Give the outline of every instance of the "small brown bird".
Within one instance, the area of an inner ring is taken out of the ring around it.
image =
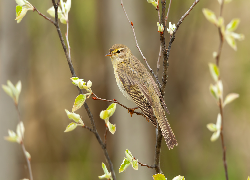
[[[146,117],[152,122],[155,127],[157,127],[157,121],[160,127],[164,138],[169,149],[173,149],[173,147],[178,145],[177,141],[168,121],[165,115],[165,110],[169,113],[161,94],[158,87],[152,77],[142,63],[132,54],[130,49],[126,46],[121,44],[115,44],[110,48],[109,53],[105,56],[110,56],[113,65],[116,81],[119,88],[123,95],[134,102],[141,110]]]

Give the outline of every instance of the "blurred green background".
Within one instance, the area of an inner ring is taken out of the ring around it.
[[[26,129],[25,136],[25,144],[32,157],[32,164],[34,179],[39,180],[98,179],[98,175],[104,174],[100,163],[106,163],[103,152],[94,135],[85,129],[78,128],[72,132],[63,133],[69,122],[64,109],[71,109],[78,92],[70,80],[71,76],[66,59],[54,26],[36,13],[29,11],[20,24],[15,22],[15,0],[0,0],[0,84],[6,84],[7,79],[13,82],[22,81],[22,92],[20,98],[20,106],[21,116]],[[208,67],[208,62],[215,62],[211,53],[218,50],[219,40],[217,28],[207,21],[202,14],[202,8],[209,8],[218,15],[219,7],[217,0],[200,1],[182,24],[178,31],[170,53],[168,78],[165,99],[171,114],[167,116],[179,143],[178,147],[170,151],[164,142],[162,146],[161,167],[167,178],[171,179],[177,175],[184,175],[186,179],[200,179],[204,180],[219,179],[225,179],[222,158],[221,140],[210,142],[211,133],[205,126],[209,123],[215,123],[219,109],[209,91],[209,85],[214,82],[210,75]],[[123,96],[116,84],[110,59],[104,56],[113,44],[120,43],[127,45],[138,58],[143,60],[136,47],[132,31],[123,11],[119,0],[109,0],[73,1],[69,17],[70,24],[69,35],[72,59],[77,76],[93,83],[92,89],[99,97],[118,100],[129,107],[136,107]],[[236,32],[245,34],[245,40],[237,43],[238,51],[234,51],[228,44],[224,43],[221,57],[220,66],[225,95],[231,92],[239,93],[241,97],[224,109],[224,133],[227,152],[229,179],[246,179],[250,172],[250,80],[249,41],[250,15],[249,11],[250,1],[242,0],[235,0],[224,6],[223,14],[226,25],[233,18],[240,18],[241,22]],[[107,134],[107,148],[115,168],[117,179],[152,179],[154,171],[142,166],[136,172],[130,167],[123,173],[119,174],[118,169],[123,160],[125,149],[129,149],[141,163],[153,164],[155,143],[155,128],[143,118],[135,115],[131,118],[125,109],[118,106],[115,115],[109,120],[118,127],[115,135]],[[16,180],[29,177],[25,160],[20,145],[3,141],[3,136],[7,136],[7,129],[15,130],[18,121],[16,112],[12,100],[0,89],[0,179]],[[124,5],[131,21],[133,22],[140,47],[151,67],[155,72],[160,43],[156,24],[158,17],[154,7],[145,0],[138,1],[124,0]],[[100,111],[107,108],[110,103],[88,99],[87,102],[93,114],[99,132],[102,138],[105,128],[104,121],[99,118]],[[192,4],[193,0],[180,1],[173,1],[168,20],[175,24]],[[52,6],[51,0],[42,1],[30,0],[29,2],[41,12],[48,16],[46,10]],[[84,108],[76,112],[81,114],[84,124],[91,125]],[[66,29],[65,25],[60,24],[63,35]]]

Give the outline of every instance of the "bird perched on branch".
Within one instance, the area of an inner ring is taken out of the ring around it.
[[[173,149],[173,147],[178,145],[177,141],[168,121],[165,115],[165,111],[169,112],[166,106],[158,87],[152,77],[142,63],[132,54],[130,49],[126,46],[121,44],[115,44],[110,48],[109,53],[105,55],[110,57],[113,65],[116,81],[119,88],[123,95],[134,102],[140,108],[143,113],[153,124],[156,128],[158,122],[163,136],[169,149]]]

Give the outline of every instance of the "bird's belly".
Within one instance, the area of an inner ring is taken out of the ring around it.
[[[120,90],[127,99],[133,101],[131,97],[126,91],[123,85],[119,79],[119,78],[116,72],[114,72],[116,79],[117,84]]]

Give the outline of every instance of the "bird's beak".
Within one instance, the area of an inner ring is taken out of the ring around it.
[[[104,56],[108,57],[106,56],[111,56],[111,53],[109,53]]]

